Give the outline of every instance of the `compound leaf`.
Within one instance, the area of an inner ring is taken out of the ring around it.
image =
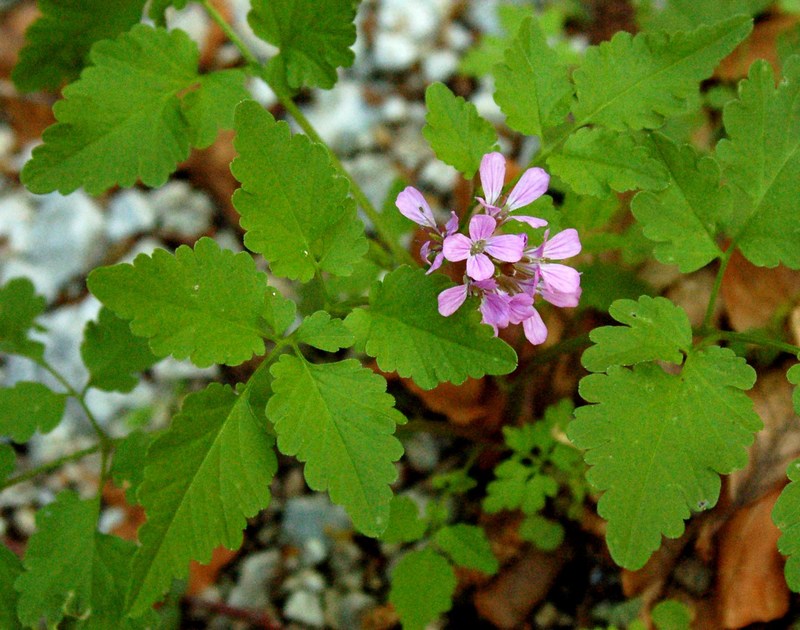
[[[37,360],[42,360],[44,351],[44,345],[37,341],[33,341],[28,338],[28,332],[34,325],[35,320],[44,310],[46,303],[43,297],[36,295],[34,285],[26,278],[14,278],[0,288],[0,352],[19,354]]]
[[[689,145],[679,146],[662,134],[654,133],[652,137],[655,153],[667,169],[669,176],[669,186],[658,192],[640,192],[633,200],[631,210],[638,221],[642,224],[645,236],[658,243],[653,251],[657,259],[666,264],[676,264],[683,273],[694,272],[723,254],[716,242],[718,224],[726,222],[731,210],[731,198],[729,189],[720,185],[720,168],[712,157],[702,157]]]
[[[356,3],[349,0],[317,0],[310,2],[303,0],[253,0],[248,22],[257,36],[279,48],[281,52],[270,61],[291,88],[315,86],[330,90],[337,80],[336,67],[349,67],[356,57],[350,48],[356,41],[355,12]]]
[[[680,374],[667,373],[655,363],[641,363],[630,369],[617,366],[610,367],[607,374],[595,374],[582,378],[579,393],[590,405],[575,409],[576,418],[568,428],[569,438],[580,448],[588,450],[584,458],[591,468],[586,478],[598,489],[605,492],[598,503],[598,513],[608,520],[607,543],[615,562],[634,571],[643,566],[651,554],[660,544],[662,535],[672,538],[680,536],[691,511],[702,511],[716,504],[720,487],[719,474],[726,474],[747,464],[747,447],[762,424],[750,400],[742,390],[749,389],[755,381],[755,372],[745,361],[728,349],[712,346],[688,355]]]
[[[613,365],[630,365],[646,361],[661,360],[680,365],[683,360],[683,353],[690,349],[692,341],[691,325],[685,311],[666,298],[660,297],[652,298],[646,295],[640,297],[638,301],[624,299],[613,302],[609,310],[610,316],[626,326],[605,326],[591,330],[590,337],[595,345],[587,349],[582,356],[582,364],[591,372],[601,372]]]
[[[140,381],[134,374],[144,371],[159,360],[151,351],[146,339],[132,335],[128,321],[119,318],[111,311],[104,307],[100,312],[97,322],[87,323],[81,348],[81,356],[90,374],[89,386],[108,391],[130,392]]]
[[[423,630],[442,613],[450,610],[457,582],[454,572],[447,560],[429,548],[407,553],[398,563],[392,572],[389,599],[394,606],[401,620],[404,630]]]
[[[248,391],[238,396],[230,388],[213,382],[205,389],[186,397],[180,413],[176,415],[168,431],[156,439],[147,451],[144,479],[139,488],[138,497],[146,512],[147,520],[138,532],[141,543],[131,565],[132,581],[127,596],[126,610],[133,616],[141,615],[170,587],[173,578],[186,577],[191,559],[207,564],[215,547],[237,548],[241,543],[246,520],[268,505],[270,497],[269,485],[277,468],[272,439],[251,409]]]
[[[594,123],[617,129],[651,129],[660,127],[667,117],[685,113],[692,98],[696,95],[700,81],[709,77],[719,62],[733,50],[752,30],[752,19],[739,15],[710,26],[705,25],[689,32],[681,32],[669,35],[662,33],[641,33],[635,36],[625,32],[618,32],[611,40],[589,48],[586,52],[584,62],[573,74],[578,100],[573,112],[579,124]]]
[[[335,352],[340,349],[351,347],[354,343],[354,336],[341,319],[333,319],[326,311],[318,311],[304,319],[295,334],[295,338],[298,342],[305,343],[319,349],[329,352]]]
[[[272,384],[273,394],[267,405],[267,416],[274,424],[280,451],[306,463],[304,473],[309,487],[317,491],[327,490],[333,502],[344,506],[357,528],[367,535],[378,536],[387,526],[392,495],[389,485],[397,478],[394,463],[403,453],[402,445],[393,435],[396,425],[405,422],[405,418],[394,407],[394,398],[385,392],[385,380],[353,359],[334,363],[312,364],[301,358],[285,355],[269,370],[275,378]]]
[[[89,50],[96,41],[115,38],[141,20],[145,0],[121,0],[111,3],[106,0],[38,0],[38,7],[42,14],[26,31],[26,43],[20,52],[19,60],[12,73],[13,81],[18,89],[25,92],[59,88],[63,80],[73,80],[78,76],[88,60]]]
[[[198,366],[205,367],[215,363],[236,365],[264,352],[262,324],[267,291],[266,276],[257,270],[251,256],[245,252],[235,253],[222,249],[211,238],[201,238],[192,249],[187,246],[179,246],[174,255],[157,248],[151,256],[140,254],[133,263],[95,269],[89,276],[88,285],[93,294],[120,317],[131,320],[130,329],[136,335],[149,338],[152,351],[158,356],[172,355],[179,359],[190,358]]]
[[[607,198],[613,191],[622,192],[635,189],[658,190],[667,186],[669,181],[668,173],[662,164],[653,158],[647,146],[639,145],[629,133],[619,133],[603,128],[582,128],[570,135],[562,149],[547,160],[552,172],[564,181],[577,193]]]
[[[437,546],[448,555],[457,566],[478,570],[488,575],[494,575],[499,568],[499,564],[491,549],[489,542],[483,529],[476,526],[464,524],[456,524],[443,527],[436,533],[434,540]]]
[[[305,135],[292,135],[286,122],[278,122],[255,101],[245,101],[236,108],[236,134],[235,147],[240,155],[232,162],[231,171],[242,186],[233,196],[233,202],[241,217],[241,225],[246,231],[244,242],[250,250],[264,255],[276,275],[308,282],[320,268],[338,275],[348,275],[352,270],[352,265],[366,252],[367,244],[352,200],[348,199],[348,182],[336,174],[325,147],[311,142]]]
[[[67,396],[52,391],[43,384],[36,382],[18,382],[14,387],[0,389],[0,435],[9,436],[14,442],[21,443],[28,441],[37,430],[46,433],[53,430],[60,422],[64,412]]]
[[[390,513],[388,525],[380,537],[383,542],[392,543],[400,543],[415,542],[423,537],[427,529],[427,522],[419,517],[419,510],[415,501],[407,496],[394,495],[390,503]]]
[[[46,130],[43,136],[44,144],[34,149],[32,158],[25,166],[21,175],[23,182],[32,192],[43,193],[57,191],[67,194],[82,186],[91,194],[98,194],[115,185],[131,187],[139,180],[149,186],[162,186],[179,163],[187,158],[192,140],[202,144],[209,140],[211,123],[227,124],[219,111],[226,105],[232,105],[230,73],[222,82],[216,74],[200,77],[197,72],[199,52],[196,44],[180,29],[169,31],[139,24],[115,39],[98,41],[91,49],[90,57],[93,65],[84,70],[80,79],[63,90],[64,99],[55,104],[54,113],[57,123]]]
[[[425,94],[425,100],[427,108],[426,122],[422,132],[438,159],[454,167],[469,179],[473,177],[479,166],[483,155],[492,151],[497,144],[497,136],[493,126],[479,115],[475,105],[452,93],[444,83],[436,82],[428,87]]]
[[[37,532],[30,538],[24,561],[25,572],[16,580],[15,588],[19,591],[18,612],[20,621],[27,626],[37,627],[43,617],[50,627],[57,627],[64,616],[84,619],[82,627],[98,630],[112,627],[130,630],[142,628],[152,622],[152,616],[139,620],[126,619],[123,610],[125,591],[129,577],[128,567],[135,550],[135,544],[95,531],[100,509],[97,500],[81,501],[75,492],[65,491],[59,494],[53,503],[41,509],[37,516]]]
[[[356,309],[345,320],[359,339],[364,339],[366,353],[376,358],[380,369],[386,372],[396,371],[401,377],[411,377],[417,385],[424,389],[431,389],[445,380],[459,385],[469,377],[479,378],[485,375],[507,374],[516,368],[516,353],[505,342],[493,336],[491,328],[480,323],[480,317],[470,301],[450,317],[442,317],[438,312],[437,295],[450,284],[445,277],[438,274],[428,275],[422,270],[403,266],[388,274],[382,281],[374,285],[370,295],[369,309]]]
[[[800,592],[800,508],[800,482],[800,459],[791,463],[786,471],[790,482],[782,491],[772,511],[772,520],[782,533],[778,541],[778,548],[781,554],[787,556],[784,572],[787,583],[791,590],[796,592]]]
[[[536,20],[529,17],[522,24],[517,35],[505,53],[505,63],[497,67],[494,72],[496,85],[495,100],[507,118],[507,125],[523,134],[542,136],[545,128],[554,126],[562,122],[568,113],[573,90],[565,68],[560,65],[556,53],[548,46],[544,33]]]
[[[731,228],[737,244],[746,258],[758,266],[774,267],[780,263],[800,269],[800,231],[796,229],[800,195],[800,56],[792,56],[784,65],[785,78],[776,89],[771,65],[764,61],[757,61],[751,66],[748,78],[739,84],[739,98],[725,106],[723,117],[728,137],[717,145],[717,155],[722,163],[724,175],[739,193],[736,199],[737,213],[732,217]]]

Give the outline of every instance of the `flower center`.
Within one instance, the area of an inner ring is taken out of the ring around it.
[[[486,244],[486,240],[479,240],[473,242],[470,249],[470,255],[474,256],[483,252]]]

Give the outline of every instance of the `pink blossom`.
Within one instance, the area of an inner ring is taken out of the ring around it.
[[[423,243],[420,249],[420,257],[429,263],[428,275],[440,267],[444,259],[442,251],[442,243],[445,238],[458,231],[458,216],[452,211],[451,216],[443,229],[439,227],[431,209],[421,192],[413,187],[409,186],[398,194],[395,204],[402,214],[427,230],[429,239]],[[433,261],[429,259],[433,254]]]
[[[514,210],[528,205],[545,193],[549,184],[549,176],[542,168],[532,168],[525,171],[517,183],[508,195],[502,207],[497,205],[503,185],[505,176],[505,159],[500,153],[495,152],[484,155],[479,169],[481,182],[486,199],[477,197],[478,201],[486,210],[488,214],[499,218],[501,223],[507,220],[523,221],[535,229],[547,225],[547,221],[529,216],[508,214]]]
[[[503,262],[518,262],[522,255],[526,240],[520,235],[493,235],[497,225],[497,221],[489,215],[474,215],[471,220],[469,226],[469,238],[462,234],[453,234],[444,239],[443,252],[446,259],[452,262],[467,260],[467,275],[477,281],[489,279],[494,273],[495,267],[489,255]]]
[[[531,279],[526,285],[529,291],[540,293],[545,300],[559,307],[573,307],[577,305],[582,291],[580,287],[580,274],[573,268],[562,264],[547,262],[551,260],[562,260],[578,254],[582,248],[577,231],[571,228],[558,233],[550,240],[549,231],[545,233],[544,240],[540,246],[525,251],[523,259],[516,268],[528,274]]]

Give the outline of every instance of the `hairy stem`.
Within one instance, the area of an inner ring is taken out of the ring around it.
[[[323,146],[327,149],[334,168],[349,181],[353,197],[364,213],[369,218],[385,247],[390,251],[397,262],[417,266],[416,262],[407,250],[400,246],[393,237],[381,214],[370,201],[363,190],[334,153],[322,139],[314,127],[294,102],[291,97],[287,95],[266,76],[264,72],[256,73],[268,83],[285,109],[294,119],[308,137],[313,141]],[[198,0],[211,18],[223,31],[228,39],[235,45],[249,65],[260,69],[261,65],[255,55],[211,3],[210,0]]]

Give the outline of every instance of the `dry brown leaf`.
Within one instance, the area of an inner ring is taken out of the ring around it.
[[[783,573],[784,560],[777,550],[777,542],[780,532],[772,522],[771,513],[781,489],[775,489],[754,503],[737,511],[723,529],[720,536],[718,563],[717,605],[723,628],[741,628],[755,622],[768,622],[783,617],[789,609],[789,592]]]
[[[774,14],[765,20],[757,22],[750,37],[739,45],[718,67],[714,74],[715,78],[728,81],[737,80],[746,77],[751,64],[758,59],[765,59],[772,65],[776,75],[780,75],[780,63],[777,53],[776,41],[780,35],[792,29],[798,21],[798,15]]]
[[[186,594],[191,597],[200,594],[207,588],[215,584],[221,570],[231,562],[236,556],[238,552],[230,550],[221,546],[214,549],[210,562],[204,565],[194,561],[190,563],[189,577]]]
[[[734,330],[739,331],[765,327],[769,325],[779,308],[785,307],[800,296],[800,272],[781,266],[774,268],[757,267],[745,259],[737,250],[732,256],[724,276],[721,288],[722,295],[730,323]]]
[[[233,206],[231,197],[238,187],[238,183],[230,172],[230,164],[236,155],[233,143],[235,132],[230,130],[222,130],[211,147],[201,150],[194,150],[180,168],[188,172],[189,178],[195,186],[210,193],[224,211],[230,223],[238,228],[239,222],[239,215]]]
[[[423,390],[410,379],[401,379],[408,390],[419,397],[430,410],[444,415],[455,424],[462,425],[478,424],[487,430],[487,435],[497,429],[504,421],[505,396],[490,380],[468,378],[462,385],[455,385],[445,382],[430,390]]]
[[[125,495],[125,491],[109,482],[108,481],[103,489],[103,500],[106,505],[117,507],[123,511],[125,518],[111,530],[111,533],[126,540],[136,541],[138,528],[146,521],[144,509],[139,505],[130,505],[127,501]]]

